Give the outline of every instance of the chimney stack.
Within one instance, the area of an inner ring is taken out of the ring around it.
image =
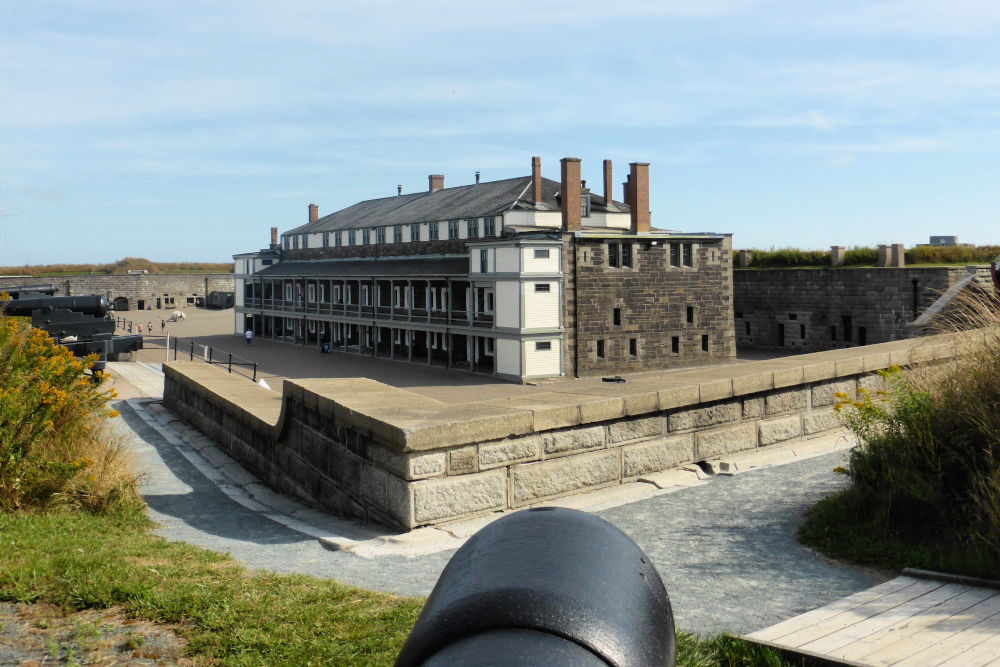
[[[398,185],[397,186],[397,196],[400,196],[402,192],[402,185],[400,184]]]
[[[611,205],[613,198],[613,188],[612,165],[612,161],[607,159],[603,160],[603,167],[604,195],[607,207]]]
[[[631,200],[630,204],[631,220],[631,231],[635,233],[648,232],[650,228],[649,193],[649,163],[630,163],[630,190]]]
[[[271,227],[271,239],[270,243],[272,250],[278,246],[278,227]]]
[[[561,160],[561,189],[562,231],[581,231],[581,191],[580,187],[581,177],[581,162],[579,158],[568,157]]]
[[[311,202],[308,206],[309,215],[308,213],[308,220],[310,223],[314,222],[318,220],[318,206]]]
[[[429,192],[433,192],[444,189],[444,175],[436,174],[432,174],[428,176],[429,182]]]
[[[480,183],[480,171],[477,170],[475,173],[475,183],[478,184]]]
[[[532,158],[532,194],[533,200],[536,205],[540,204],[542,199],[542,188],[541,165],[541,161],[540,157],[536,156]]]

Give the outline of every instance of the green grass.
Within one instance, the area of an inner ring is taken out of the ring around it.
[[[41,514],[0,514],[0,599],[18,602],[48,602],[72,610],[120,605],[127,616],[176,625],[194,655],[228,664],[391,664],[421,609],[423,601],[370,592],[313,577],[248,572],[227,556],[151,536],[147,521],[136,515],[115,518],[68,512]]]
[[[26,603],[47,602],[71,611],[120,605],[125,616],[172,625],[189,641],[189,650],[197,659],[229,665],[268,664],[392,664],[423,604],[423,600],[376,593],[309,576],[250,572],[227,556],[150,535],[151,522],[134,510],[111,516],[62,510],[42,513],[0,513],[0,600]],[[704,639],[678,632],[678,664],[693,667],[790,665],[777,652],[725,635]]]
[[[872,508],[859,499],[857,493],[849,489],[824,499],[807,511],[806,518],[798,533],[799,541],[832,558],[881,569],[897,572],[907,567],[996,579],[998,562],[997,555],[984,548],[976,548],[952,539],[941,539],[941,533],[923,531],[918,528],[904,529],[874,519]]]

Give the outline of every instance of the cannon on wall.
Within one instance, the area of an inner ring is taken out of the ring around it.
[[[136,351],[143,348],[142,335],[114,336],[115,322],[108,315],[110,308],[106,297],[99,295],[53,297],[54,286],[29,285],[4,289],[9,294],[17,294],[17,298],[2,303],[3,313],[10,316],[30,317],[32,326],[44,330],[60,345],[67,348],[76,356],[82,357],[94,353],[98,354],[99,360],[93,370],[103,370],[106,361],[115,360],[122,354]],[[53,291],[46,294],[48,287]]]
[[[592,515],[570,509],[545,507],[514,513],[486,526],[455,553],[440,577],[398,657],[396,667],[521,664],[564,666],[612,665],[619,666],[675,665],[676,647],[672,612],[666,588],[648,557],[632,540],[611,524]]]

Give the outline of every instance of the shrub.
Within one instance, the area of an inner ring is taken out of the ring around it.
[[[982,299],[966,305],[961,320],[967,325],[974,319],[980,327],[954,336],[960,352],[954,361],[918,367],[902,374],[897,368],[885,373],[888,388],[874,396],[860,389],[857,400],[844,400],[836,406],[845,424],[857,435],[860,443],[851,453],[846,473],[854,483],[851,490],[859,507],[865,508],[865,519],[904,540],[935,542],[943,546],[951,543],[988,554],[993,564],[1000,564],[1000,321],[994,301]]]
[[[105,378],[100,372],[87,375],[97,356],[77,359],[67,350],[56,345],[44,331],[30,327],[24,319],[0,316],[0,510],[46,505],[62,500],[94,509],[105,509],[120,502],[135,502],[135,481],[128,473],[120,436],[115,435],[107,419],[118,415],[108,405],[114,394],[101,388]]]
[[[854,246],[845,250],[844,263],[845,266],[854,265],[876,265],[878,262],[878,249],[858,246]]]

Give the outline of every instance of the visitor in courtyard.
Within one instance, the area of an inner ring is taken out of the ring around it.
[[[248,347],[252,344],[252,340],[254,336],[253,330],[249,329],[245,332],[246,343]]]
[[[161,319],[161,335],[163,335],[165,331],[165,322],[167,322],[163,319]]]

